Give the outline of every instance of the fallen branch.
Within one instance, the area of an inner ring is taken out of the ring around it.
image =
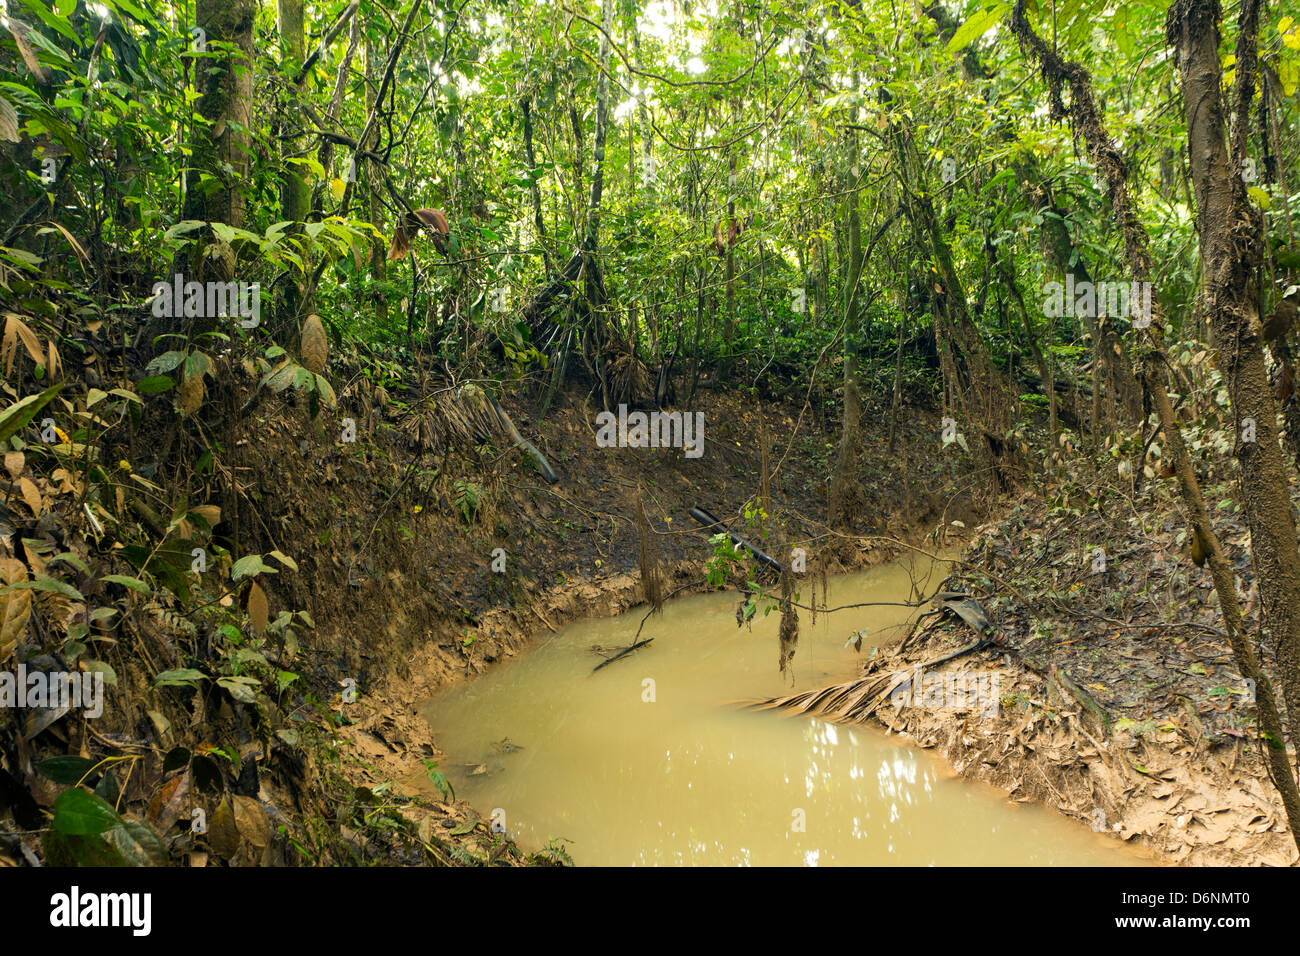
[[[624,649],[614,656],[607,659],[593,669],[593,674],[603,668],[629,655],[636,650],[649,644],[655,639],[650,638],[645,640],[637,642]]]
[[[783,570],[781,564],[739,535],[725,528],[721,521],[697,505],[690,509],[690,515],[703,525],[706,530],[712,530],[716,528],[720,533],[726,533],[737,546],[746,549],[760,561],[779,572]]]

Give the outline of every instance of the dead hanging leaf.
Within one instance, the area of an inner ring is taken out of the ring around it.
[[[25,24],[10,18],[4,18],[3,21],[13,39],[17,49],[23,61],[36,80],[43,85],[49,85],[50,81],[49,73],[39,61],[27,39],[30,29]]]
[[[9,375],[12,371],[19,343],[23,345],[34,362],[38,365],[43,365],[46,360],[37,337],[18,314],[6,313],[6,321],[3,339],[0,343],[0,361],[5,365],[5,374]]]
[[[88,255],[80,243],[67,228],[57,221],[51,220],[53,224],[63,235],[72,247],[74,251],[84,263],[89,264],[90,260]]]
[[[43,510],[42,496],[34,483],[26,477],[20,477],[18,481],[18,486],[24,501],[31,510],[35,516],[39,517]]]
[[[202,374],[196,374],[183,380],[177,390],[177,406],[187,415],[193,414],[200,408],[205,396],[205,386]]]
[[[16,480],[23,472],[25,465],[25,455],[21,452],[7,452],[4,456],[4,464],[11,478]]]
[[[17,143],[21,141],[18,132],[18,117],[12,105],[4,97],[0,97],[0,140]]]
[[[248,615],[255,631],[259,634],[263,634],[269,618],[269,605],[265,594],[256,581],[251,581],[248,595]]]
[[[52,338],[48,342],[48,363],[46,369],[47,374],[51,379],[57,376],[62,367],[62,363]]]
[[[16,647],[19,640],[25,634],[31,611],[32,592],[28,590],[16,590],[0,597],[0,665],[5,665]],[[0,559],[0,581],[7,585],[27,580],[27,569],[22,562],[14,558]]]
[[[160,833],[166,833],[185,813],[185,803],[190,791],[192,782],[191,770],[187,767],[184,772],[165,782],[155,793],[150,801],[147,812],[147,817]]]
[[[304,367],[316,374],[323,374],[328,358],[328,341],[320,317],[315,314],[310,314],[302,326],[300,349]]]
[[[204,504],[190,509],[192,513],[200,517],[206,521],[210,528],[214,528],[220,523],[221,517],[221,510],[219,506],[208,504]]]

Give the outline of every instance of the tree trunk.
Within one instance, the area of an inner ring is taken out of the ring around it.
[[[1292,745],[1300,752],[1300,556],[1287,476],[1277,432],[1278,408],[1266,375],[1256,276],[1261,260],[1263,221],[1261,212],[1249,200],[1241,173],[1246,156],[1250,107],[1255,88],[1258,0],[1242,0],[1236,61],[1236,122],[1229,151],[1225,111],[1220,97],[1221,67],[1218,53],[1220,8],[1217,0],[1176,0],[1166,20],[1166,40],[1175,47],[1182,81],[1200,243],[1203,309],[1208,318],[1235,418],[1240,497],[1249,529],[1265,627],[1275,641]],[[1243,431],[1253,434],[1254,440],[1243,440]]]
[[[534,214],[534,221],[538,244],[541,248],[547,276],[554,272],[554,268],[548,245],[548,241],[541,203],[540,191],[536,179],[537,164],[533,142],[533,133],[530,95],[520,98],[522,117],[522,133],[530,185],[530,193]]]
[[[844,409],[836,470],[832,480],[829,506],[831,526],[839,530],[849,530],[861,509],[861,490],[857,483],[857,451],[861,410],[861,399],[856,376],[857,368],[856,353],[860,342],[858,289],[863,269],[861,242],[861,227],[858,190],[860,178],[857,131],[849,128],[848,170],[850,186],[847,191],[848,275],[844,289],[843,404]],[[851,121],[856,124],[856,109],[851,114]]]
[[[377,78],[376,74],[374,41],[367,29],[364,44],[364,97],[366,116],[373,115],[375,107]],[[366,163],[367,175],[368,220],[382,235],[384,231],[378,192],[377,178]],[[370,244],[370,281],[386,282],[386,246],[380,238],[373,237]],[[376,321],[380,328],[387,328],[388,318],[388,296],[381,290],[375,290],[372,297],[376,314]],[[362,144],[364,149],[371,150],[379,137],[377,128],[368,143]],[[361,164],[357,162],[352,169],[353,174],[359,175],[359,170],[354,167]]]
[[[1175,468],[1194,533],[1201,536],[1234,658],[1243,676],[1255,682],[1259,720],[1264,733],[1272,738],[1273,745],[1262,747],[1274,784],[1280,792],[1294,839],[1300,847],[1300,790],[1282,742],[1286,738],[1280,708],[1270,680],[1263,672],[1253,641],[1245,630],[1233,572],[1210,521],[1197,478],[1165,385],[1162,371],[1170,366],[1164,342],[1164,315],[1158,296],[1152,293],[1152,324],[1141,333],[1144,349],[1143,380],[1156,409]],[[1123,239],[1125,255],[1137,281],[1150,281],[1153,270],[1146,230],[1139,221],[1128,192],[1126,166],[1104,127],[1092,94],[1090,76],[1079,64],[1065,61],[1034,32],[1024,15],[1025,0],[1017,0],[1010,19],[1011,30],[1038,60],[1048,87],[1050,114],[1056,120],[1070,119],[1082,134],[1088,153],[1105,181],[1117,227]],[[1069,84],[1071,97],[1068,112],[1061,97],[1062,87]]]
[[[604,359],[605,330],[601,318],[604,298],[598,261],[601,208],[605,168],[605,153],[609,108],[609,74],[612,55],[611,38],[613,27],[614,0],[602,0],[602,30],[600,42],[600,57],[601,69],[597,82],[596,123],[594,140],[591,188],[584,243],[584,287],[594,353],[594,361],[601,388],[603,407],[609,410],[610,398]]]
[[[280,219],[299,225],[306,219],[310,201],[310,190],[301,167],[288,161],[304,156],[304,152],[296,148],[295,140],[285,140],[280,183],[281,210]],[[277,26],[288,60],[282,72],[286,77],[293,76],[303,65],[305,52],[303,0],[277,0]],[[302,286],[299,278],[295,276],[277,287],[279,298],[275,306],[275,319],[269,330],[278,341],[293,347],[291,340],[296,338],[296,318],[302,305]],[[290,81],[286,86],[285,114],[290,123],[296,123],[301,113],[300,86]],[[289,226],[290,233],[300,230],[302,225]],[[310,271],[309,261],[304,259],[304,271]]]
[[[199,92],[198,113],[208,122],[193,125],[191,137],[192,157],[186,179],[184,218],[220,222],[241,228],[245,222],[245,198],[242,190],[247,184],[250,159],[248,152],[252,118],[254,70],[253,29],[258,0],[198,0],[196,25],[205,31],[209,55],[195,60],[196,84]],[[217,180],[217,188],[208,193],[199,188],[200,177],[205,174]],[[233,50],[219,49],[218,43],[232,44]]]

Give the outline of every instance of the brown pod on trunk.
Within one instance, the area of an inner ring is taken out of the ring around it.
[[[313,313],[307,317],[301,330],[300,339],[300,351],[303,366],[317,374],[323,374],[328,360],[328,340],[320,317]]]

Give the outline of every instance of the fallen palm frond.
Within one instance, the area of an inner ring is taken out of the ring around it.
[[[469,452],[501,435],[503,426],[488,396],[477,385],[467,384],[460,387],[440,390],[423,401],[401,420],[398,427],[420,453],[453,450]]]
[[[881,703],[913,676],[906,672],[875,674],[856,680],[783,697],[741,703],[742,710],[785,710],[814,715],[838,722],[860,722],[869,719]]]
[[[538,469],[548,482],[554,483],[560,479],[541,452],[521,435],[508,415],[497,402],[476,385],[470,383],[456,388],[444,389],[429,397],[402,419],[398,427],[407,437],[408,441],[420,454],[453,450],[470,454],[486,443],[504,437],[536,462]]]
[[[645,364],[635,355],[622,350],[612,343],[607,348],[608,359],[610,396],[613,403],[634,406],[647,401],[653,394],[653,378]]]
[[[869,719],[882,703],[911,684],[915,674],[922,673],[989,644],[990,625],[978,603],[966,595],[955,592],[941,592],[935,599],[942,609],[948,610],[965,620],[979,635],[975,641],[918,665],[912,664],[907,669],[892,671],[880,670],[855,680],[782,697],[740,702],[739,708],[749,710],[785,710],[817,716],[841,723],[863,722]],[[898,646],[897,653],[903,651],[911,641],[914,632]],[[982,627],[977,627],[970,619],[977,610]]]

